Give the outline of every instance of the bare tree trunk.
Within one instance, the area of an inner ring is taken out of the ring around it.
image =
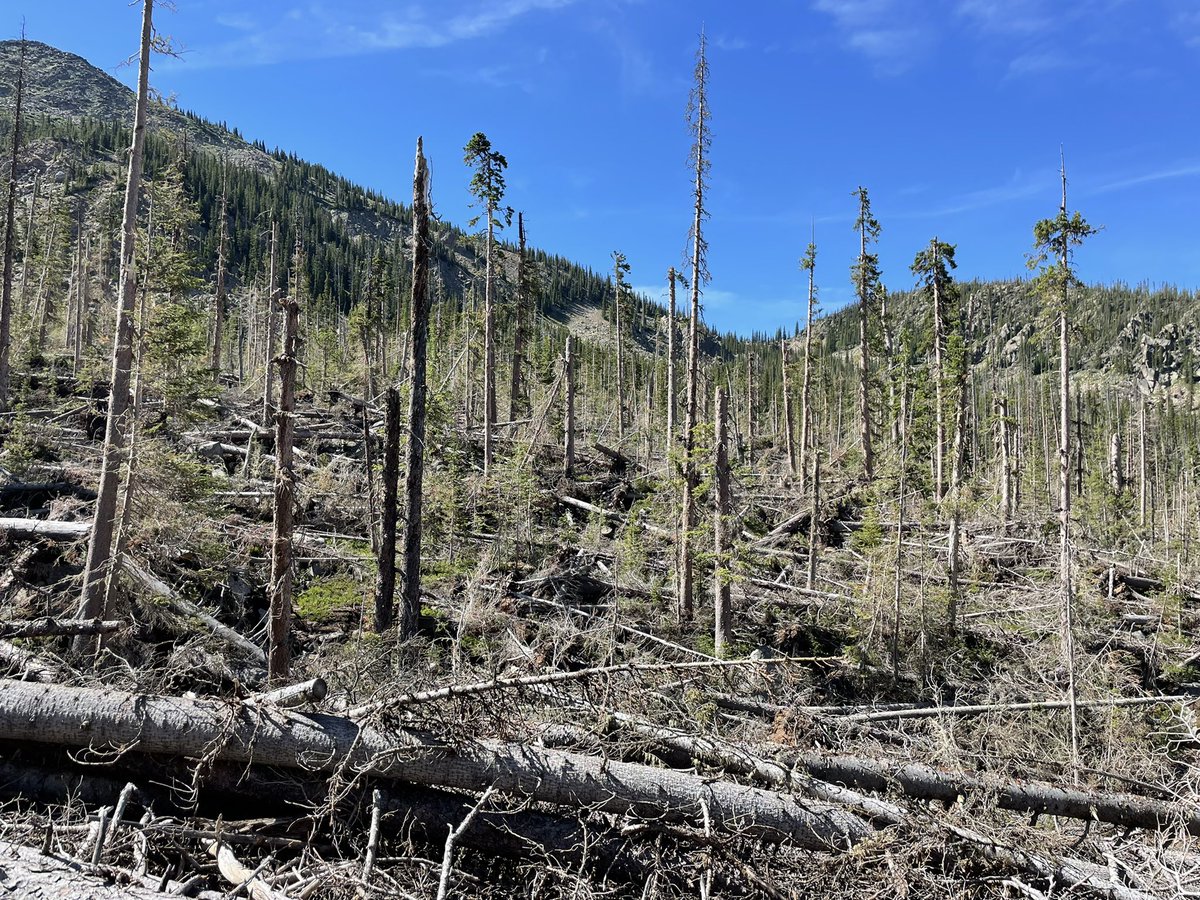
[[[813,318],[815,302],[815,244],[812,248],[812,264],[808,266],[808,288],[801,398],[800,447],[800,462],[799,469],[803,488],[803,479],[807,478],[808,452],[811,442],[811,424],[812,336]]]
[[[715,497],[713,528],[714,532],[714,576],[713,580],[715,629],[714,644],[716,655],[721,656],[728,648],[732,630],[731,592],[730,588],[729,529],[731,506],[730,468],[728,442],[728,398],[724,388],[717,386],[715,401],[715,463],[714,467]]]
[[[24,92],[25,57],[26,43],[22,32],[18,66],[11,148],[9,175],[7,190],[2,285],[0,289],[0,411],[8,410],[10,399],[10,372],[12,297],[15,233],[15,206]],[[25,266],[27,272],[28,263],[26,259]]]
[[[522,371],[524,366],[525,324],[526,308],[528,300],[526,235],[523,220],[523,213],[518,213],[518,282],[517,295],[514,306],[514,330],[509,415],[510,422],[517,420],[523,407],[522,394]]]
[[[125,417],[130,403],[129,386],[133,352],[133,307],[137,290],[135,260],[136,220],[141,181],[148,98],[148,79],[151,48],[153,0],[144,0],[137,99],[123,214],[120,281],[121,297],[117,312],[110,392],[102,465],[91,540],[85,568],[77,618],[97,618],[102,614],[106,581],[112,560],[112,547],[119,483],[124,456]],[[76,640],[76,649],[83,653],[91,651],[87,641]]]
[[[1001,509],[1002,526],[1007,533],[1013,516],[1012,465],[1010,457],[1010,450],[1011,442],[1008,403],[1007,399],[1001,399],[997,401],[1000,431],[999,444]]]
[[[274,491],[274,518],[272,538],[272,561],[270,590],[268,679],[274,684],[278,684],[288,679],[290,666],[290,640],[293,584],[293,556],[292,537],[296,495],[295,473],[293,464],[295,384],[298,349],[299,304],[294,295],[280,302],[284,309],[285,325],[283,353],[278,360],[280,380],[280,400],[276,418],[276,471]],[[297,239],[296,258],[298,265],[300,250]]]
[[[410,335],[408,366],[411,378],[408,417],[408,437],[406,448],[404,531],[404,573],[398,636],[403,640],[416,634],[419,619],[420,603],[424,452],[425,448],[427,400],[427,346],[430,310],[429,271],[429,220],[431,203],[429,173],[423,151],[423,142],[419,136],[416,148],[413,187],[413,264],[410,309]]]
[[[745,442],[746,452],[744,458],[746,462],[753,463],[754,459],[754,449],[756,426],[755,416],[756,408],[756,395],[754,381],[754,355],[748,351],[746,361],[746,427]]]
[[[693,281],[691,296],[691,312],[689,326],[688,375],[686,394],[682,499],[680,521],[677,597],[679,624],[690,625],[693,616],[694,566],[691,546],[692,530],[696,524],[695,500],[694,495],[698,480],[697,469],[693,458],[697,417],[699,369],[698,329],[699,307],[698,291]]]
[[[564,358],[565,388],[566,395],[564,421],[564,474],[569,478],[573,473],[575,458],[575,366],[573,355],[573,338],[569,333],[566,339]]]
[[[864,473],[869,481],[874,476],[874,455],[872,441],[872,421],[870,405],[869,384],[870,371],[869,360],[869,300],[865,267],[866,261],[866,228],[860,231],[860,266],[864,267],[860,275],[859,294],[860,313],[859,318],[860,354],[859,404],[861,440],[864,462]]]
[[[281,710],[265,717],[259,707],[225,701],[150,696],[113,690],[0,681],[0,736],[12,740],[71,746],[124,746],[140,752],[223,759],[229,761],[333,772],[350,770],[371,776],[474,791],[485,785],[537,801],[670,822],[695,823],[701,807],[707,805],[714,828],[771,843],[790,842],[803,849],[823,850],[854,845],[874,832],[864,820],[838,806],[680,771],[640,765],[525,744],[463,740],[450,747],[405,730],[384,730],[346,718],[313,713],[301,715]],[[83,720],[92,726],[81,731]]]
[[[945,496],[945,486],[944,463],[946,438],[944,393],[945,375],[946,325],[940,289],[940,279],[937,273],[940,251],[940,245],[936,236],[931,243],[933,255],[934,275],[931,279],[933,294],[934,337],[933,344],[935,367],[935,436],[934,453],[935,497],[939,501]]]
[[[806,568],[806,590],[813,590],[815,585],[817,561],[819,520],[820,508],[820,450],[814,448],[811,479],[812,501],[808,540],[808,558]]]
[[[277,258],[278,223],[273,221],[271,229],[270,248],[270,259],[266,299],[267,303],[267,312],[265,324],[266,332],[262,421],[264,427],[268,427],[274,416],[274,360],[276,349],[276,318],[275,307],[278,298],[277,289],[277,276],[276,272]]]
[[[116,526],[113,555],[114,564],[110,565],[105,582],[104,613],[110,616],[114,613],[117,582],[128,543],[129,529],[133,513],[133,498],[136,492],[138,473],[137,441],[138,437],[138,422],[143,400],[143,369],[146,344],[145,340],[149,291],[149,267],[153,226],[153,203],[148,210],[145,247],[145,270],[139,297],[137,343],[134,374],[133,397],[127,441],[128,449],[125,475],[121,493],[121,507]],[[104,646],[105,637],[102,633],[98,637],[96,647],[97,651]],[[77,347],[81,343],[82,329],[77,335]]]
[[[1072,756],[1072,770],[1077,778],[1079,765],[1075,684],[1075,660],[1074,655],[1072,562],[1070,528],[1071,496],[1070,487],[1070,405],[1068,295],[1068,284],[1064,277],[1059,318],[1060,388],[1060,445],[1059,454],[1060,573],[1061,633],[1063,660],[1067,673],[1070,714]],[[1062,217],[1067,215],[1067,181],[1064,162],[1062,173]],[[1066,238],[1064,234],[1060,265],[1065,273],[1069,262]]]
[[[1119,495],[1125,491],[1125,472],[1122,457],[1123,452],[1121,435],[1118,427],[1111,436],[1109,455],[1109,469],[1112,489],[1114,494]]]
[[[226,308],[226,262],[227,240],[227,197],[224,179],[220,201],[218,253],[214,301],[214,329],[211,359],[211,367],[215,377],[220,374],[222,346],[225,326]]]
[[[383,471],[382,522],[377,558],[378,572],[375,594],[375,631],[381,634],[391,626],[395,592],[396,564],[398,481],[400,426],[399,393],[395,387],[390,387],[386,393],[385,410],[385,437]]]
[[[667,437],[666,444],[668,457],[675,449],[677,390],[677,380],[676,363],[677,359],[676,334],[676,288],[677,272],[673,266],[668,271],[669,292],[668,297],[667,358]]]
[[[1144,529],[1147,523],[1148,501],[1147,435],[1147,423],[1145,398],[1139,404],[1139,526]]]
[[[491,470],[494,454],[494,430],[496,421],[495,312],[493,261],[494,249],[494,204],[489,201],[487,212],[487,223],[485,277],[484,379],[484,457],[483,466],[485,476]]]
[[[32,237],[34,232],[36,208],[40,190],[40,173],[35,173],[31,192],[30,207],[23,247],[22,260],[22,274],[21,289],[19,297],[19,307],[23,313],[28,313],[28,288],[30,280],[32,244]]]
[[[618,267],[614,279],[615,296],[614,301],[614,315],[616,339],[616,377],[617,399],[617,435],[619,448],[624,439],[627,405],[626,400],[624,350],[622,311],[622,292],[623,284],[618,262]]]
[[[794,475],[797,471],[798,458],[794,434],[794,420],[789,373],[789,364],[786,340],[780,340],[783,401],[783,425],[785,432],[785,445],[788,457],[789,469]]]
[[[708,121],[706,39],[701,31],[688,112],[694,138],[691,156],[693,172],[693,217],[690,236],[691,246],[690,316],[684,440],[683,483],[678,543],[677,590],[678,621],[681,627],[690,626],[693,617],[694,595],[694,563],[692,551],[692,529],[696,526],[695,492],[699,481],[695,458],[699,377],[699,299],[702,283],[708,276],[706,262],[707,245],[703,236],[703,225],[706,215],[704,202],[709,161],[707,156],[711,139]]]

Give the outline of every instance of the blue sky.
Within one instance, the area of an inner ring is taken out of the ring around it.
[[[433,166],[435,204],[443,217],[464,225],[469,216],[462,146],[482,129],[509,159],[508,202],[525,213],[532,243],[604,271],[615,248],[628,255],[632,282],[658,297],[669,265],[681,265],[690,207],[685,110],[698,31],[708,34],[713,138],[706,318],[720,328],[744,332],[790,325],[803,314],[804,281],[797,265],[815,220],[821,301],[830,310],[850,300],[849,268],[855,253],[853,189],[867,186],[883,229],[879,250],[887,286],[910,288],[912,256],[933,236],[958,245],[959,277],[1003,278],[1023,275],[1034,221],[1057,212],[1059,144],[1065,146],[1073,207],[1104,229],[1078,256],[1084,279],[1200,286],[1195,210],[1200,193],[1200,0],[624,0],[442,0],[436,3],[360,0],[178,0],[176,12],[160,11],[156,24],[186,50],[181,60],[157,60],[152,81],[182,106],[317,162],[399,200],[410,194],[413,141],[422,133]],[[122,0],[2,0],[1,32],[15,37],[24,15],[29,36],[77,53],[128,82],[134,73],[118,64],[136,49],[139,10]]]

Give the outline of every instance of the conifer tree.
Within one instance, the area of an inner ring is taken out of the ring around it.
[[[944,466],[946,441],[945,404],[944,394],[947,380],[946,357],[951,326],[948,320],[952,286],[950,271],[957,267],[954,257],[955,247],[940,241],[935,236],[928,246],[917,254],[910,270],[918,277],[922,291],[929,302],[933,321],[932,347],[934,358],[935,416],[934,466],[935,496],[939,501],[945,494]]]
[[[1034,227],[1034,250],[1029,259],[1030,268],[1039,270],[1034,286],[1057,317],[1058,330],[1059,370],[1059,496],[1060,542],[1059,576],[1060,586],[1060,636],[1064,661],[1068,675],[1068,699],[1071,704],[1071,725],[1073,754],[1078,763],[1077,726],[1074,706],[1075,694],[1072,561],[1070,528],[1071,520],[1070,463],[1071,442],[1069,353],[1070,347],[1069,297],[1072,289],[1080,285],[1073,266],[1073,250],[1098,231],[1077,212],[1069,214],[1067,208],[1067,181],[1064,158],[1061,168],[1062,199],[1059,213],[1055,218],[1039,220]]]
[[[854,227],[859,232],[860,240],[860,253],[852,271],[859,307],[859,345],[860,349],[859,408],[861,442],[862,446],[864,473],[869,481],[874,475],[874,455],[872,438],[873,424],[870,397],[870,362],[869,331],[871,306],[881,291],[878,255],[868,252],[868,246],[877,240],[881,231],[881,225],[872,215],[867,188],[859,186],[853,194],[859,202],[859,212]]]
[[[496,230],[511,223],[513,211],[510,207],[500,207],[506,186],[503,172],[507,167],[507,159],[493,148],[490,141],[483,132],[477,132],[464,147],[464,162],[475,169],[468,189],[484,211],[469,222],[473,228],[483,217],[486,221],[485,258],[484,411],[484,474],[490,470],[494,454],[493,433],[496,421],[496,361],[495,354],[496,332],[494,255]]]

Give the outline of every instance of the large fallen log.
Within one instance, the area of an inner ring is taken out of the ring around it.
[[[11,536],[27,538],[44,538],[73,541],[91,534],[92,522],[70,522],[23,518],[0,518],[0,532],[6,532]]]
[[[120,630],[129,624],[119,620],[104,620],[100,619],[78,620],[67,619],[57,620],[51,617],[46,617],[41,619],[0,621],[0,638],[21,638],[107,634]]]
[[[853,788],[881,793],[900,792],[909,797],[953,803],[966,796],[975,796],[1004,809],[1099,821],[1127,827],[1154,829],[1172,829],[1182,825],[1190,834],[1200,836],[1200,808],[1195,803],[1169,802],[1128,794],[1078,790],[1031,782],[1018,782],[987,775],[945,771],[914,763],[904,764],[887,760],[844,756],[828,756],[812,753],[788,753],[776,758],[783,763],[805,770],[815,778]]]
[[[361,725],[343,717],[298,714],[229,702],[143,695],[117,691],[0,681],[0,739],[187,756],[330,772],[343,770],[419,784],[477,791],[490,787],[537,801],[670,822],[710,822],[713,828],[771,842],[789,842],[807,849],[847,848],[872,833],[866,821],[831,804],[805,801],[773,792],[704,778],[691,774],[512,743],[485,741],[451,744],[423,732]]]
[[[135,766],[117,765],[121,778],[98,773],[98,766],[80,767],[69,759],[55,758],[40,766],[0,761],[0,796],[60,805],[75,801],[94,807],[115,805],[128,777],[138,777],[144,799],[153,800],[156,810],[193,816],[199,806],[227,814],[231,804],[251,804],[259,815],[304,815],[328,803],[329,788],[326,780],[297,771],[292,779],[273,769],[261,773],[257,769],[218,763],[206,772],[195,793],[191,789],[193,774],[187,766],[149,757],[139,758]],[[525,808],[517,810],[480,811],[460,843],[496,856],[527,860],[531,854],[546,855],[558,865],[573,869],[588,868],[630,883],[644,883],[648,873],[634,845],[605,823]],[[474,796],[433,788],[407,786],[401,791],[383,791],[381,809],[387,814],[386,831],[401,831],[406,839],[440,849],[448,830],[462,822],[474,804]],[[353,807],[355,795],[351,794],[339,808]],[[176,793],[170,785],[186,786]]]

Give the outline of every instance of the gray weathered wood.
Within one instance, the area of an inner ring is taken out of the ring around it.
[[[830,804],[804,801],[774,792],[707,779],[690,773],[619,762],[515,743],[484,741],[449,745],[425,733],[400,729],[387,731],[339,717],[314,714],[306,716],[223,701],[154,696],[99,689],[0,681],[0,739],[71,746],[118,746],[138,752],[212,757],[225,760],[332,772],[347,764],[361,773],[420,784],[478,791],[494,784],[497,790],[549,803],[667,821],[695,821],[705,806],[714,827],[767,841],[788,842],[810,849],[847,847],[867,838],[871,827],[860,818]]]

